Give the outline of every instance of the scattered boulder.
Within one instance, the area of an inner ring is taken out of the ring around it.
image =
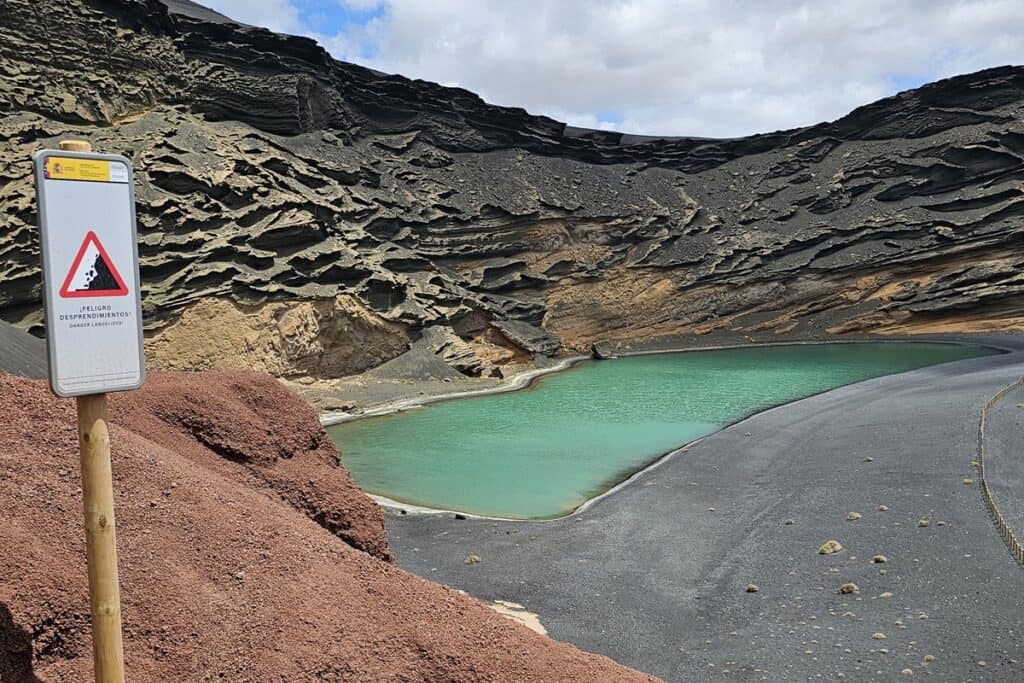
[[[473,554],[469,554],[464,561],[464,564],[469,565],[473,565],[481,563],[481,558],[477,555]]]
[[[823,543],[818,549],[818,554],[825,555],[829,555],[837,553],[841,551],[843,547],[838,541],[830,539]]]
[[[486,375],[492,367],[490,363],[479,356],[471,345],[454,333],[451,328],[444,326],[432,326],[424,329],[422,335],[423,342],[429,350],[438,356],[450,367],[465,375],[472,376]]]
[[[862,515],[857,512],[849,512],[846,517],[847,521],[856,521],[861,519]]]
[[[838,594],[853,594],[859,592],[859,587],[856,583],[852,582],[846,582],[839,586],[837,590]]]
[[[598,342],[594,342],[591,346],[591,357],[595,360],[607,360],[619,357],[612,350],[610,343],[605,341],[600,341]]]
[[[751,583],[746,586],[745,591],[748,593],[755,593],[759,591],[759,587],[755,584]]]
[[[503,334],[513,343],[528,352],[548,356],[555,354],[561,347],[561,342],[558,337],[553,334],[521,320],[499,320],[493,322],[493,326]]]

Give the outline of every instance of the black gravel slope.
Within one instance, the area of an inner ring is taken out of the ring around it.
[[[483,598],[513,600],[538,613],[551,635],[670,680],[806,680],[811,679],[896,680],[905,669],[943,681],[1023,680],[1024,574],[1011,558],[985,510],[977,485],[965,485],[975,453],[979,409],[992,394],[1024,373],[1024,352],[958,362],[864,382],[764,412],[699,442],[578,515],[547,523],[505,523],[389,513],[390,536],[400,566]],[[834,556],[819,556],[817,548],[831,538],[846,548]],[[860,592],[844,596],[836,591],[846,581],[856,582]],[[480,564],[464,564],[469,553],[482,557]],[[885,555],[887,563],[872,563],[874,555]],[[847,522],[851,511],[863,517]]]
[[[41,340],[3,321],[0,321],[0,372],[10,373],[30,378],[43,378],[47,376],[47,363],[45,343]]]

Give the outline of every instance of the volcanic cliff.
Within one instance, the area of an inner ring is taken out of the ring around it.
[[[491,374],[499,365],[606,340],[643,340],[665,335],[769,339],[1024,328],[1020,215],[1024,212],[1024,68],[1004,67],[944,80],[863,107],[832,123],[738,139],[654,138],[578,129],[518,109],[490,106],[471,93],[335,61],[313,41],[239,25],[184,0],[5,0],[0,6],[0,216],[0,317],[41,334],[40,289],[30,154],[65,137],[86,137],[97,150],[124,153],[135,161],[148,347],[151,363],[168,367],[253,367],[284,377],[330,378],[358,373],[403,353],[415,339],[465,374]]]

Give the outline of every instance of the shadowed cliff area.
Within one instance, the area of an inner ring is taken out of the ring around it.
[[[1021,329],[1022,257],[1013,246],[1021,237],[1024,68],[1003,67],[945,80],[859,108],[837,121],[795,130],[724,140],[643,137],[577,129],[518,109],[490,106],[472,93],[337,62],[312,41],[230,23],[225,17],[183,1],[8,2],[0,10],[0,176],[4,229],[0,235],[0,317],[41,335],[40,292],[30,154],[67,136],[87,137],[97,150],[124,153],[135,162],[145,308],[151,361],[166,367],[252,367],[290,378],[332,378],[360,372],[396,357],[417,342],[466,375],[488,375],[532,355],[585,348],[597,340],[634,341],[669,335],[767,340],[853,334]]]

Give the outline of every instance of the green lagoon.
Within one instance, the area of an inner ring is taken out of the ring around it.
[[[530,388],[514,392],[446,401],[386,416],[367,418],[327,428],[343,453],[342,461],[365,491],[410,504],[520,520],[564,515],[669,451],[763,409],[865,379],[997,352],[983,347],[928,343],[858,343],[761,347],[637,356],[597,362],[585,361],[568,370],[540,378]]]

